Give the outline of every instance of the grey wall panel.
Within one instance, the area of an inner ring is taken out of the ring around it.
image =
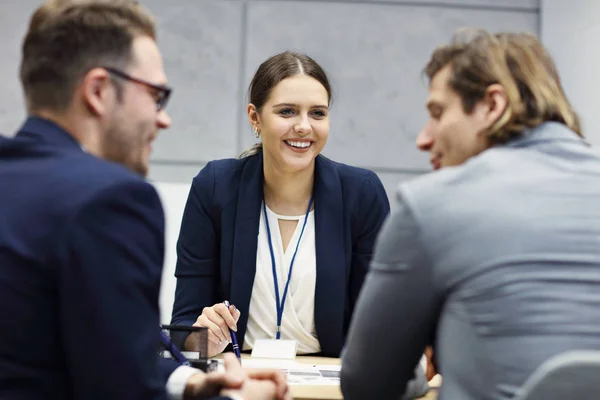
[[[597,73],[600,69],[600,52],[598,52],[598,38],[600,38],[600,2],[596,0],[573,0],[568,2],[561,0],[544,0],[541,12],[541,37],[556,62],[567,97],[580,117],[584,135],[589,142],[596,146],[600,146],[600,121],[598,117],[600,84]]]
[[[158,23],[159,46],[164,58],[166,72],[170,83],[174,88],[173,96],[167,110],[173,121],[173,126],[158,137],[153,159],[184,160],[188,161],[207,160],[232,156],[238,145],[237,124],[243,104],[239,91],[242,26],[243,2],[224,0],[143,0],[144,4],[156,15]]]
[[[414,150],[414,140],[426,117],[423,105],[426,95],[426,83],[421,79],[420,72],[433,48],[446,40],[458,26],[475,25],[494,30],[517,30],[538,31],[538,0],[431,0],[408,1],[394,0],[377,1],[329,0],[320,1],[264,0],[141,0],[157,17],[159,28],[159,45],[164,56],[166,70],[175,92],[167,110],[173,118],[173,128],[162,133],[155,145],[151,178],[165,181],[188,182],[202,164],[211,159],[236,156],[255,141],[245,116],[245,90],[252,75],[260,63],[269,56],[288,48],[305,52],[315,57],[330,73],[337,94],[333,107],[331,136],[324,153],[336,160],[392,173],[413,170],[418,173],[428,169],[427,157]],[[0,12],[0,34],[3,56],[0,60],[0,72],[5,79],[0,80],[0,132],[12,134],[25,116],[17,74],[20,46],[30,14],[42,0],[4,0],[0,10],[11,8],[11,13]]]
[[[537,11],[540,7],[540,0],[303,0],[308,3],[313,2],[321,2],[325,1],[332,2],[378,3],[388,3],[414,5],[423,5],[437,7],[462,7],[496,9],[507,9]],[[277,0],[280,1],[291,1],[289,0]],[[251,1],[261,1],[259,0],[248,0]]]
[[[200,163],[180,163],[155,161],[151,163],[148,178],[154,182],[167,182],[191,184],[192,180],[206,164]]]
[[[389,172],[376,172],[378,176],[381,180],[383,184],[387,194],[392,210],[396,207],[396,192],[398,187],[400,183],[414,179],[415,179],[427,172],[428,171],[423,172],[416,173]]]
[[[25,115],[25,107],[18,75],[18,70],[22,43],[30,16],[35,8],[41,4],[41,0],[3,0],[0,6],[0,49],[1,53],[0,62],[0,135],[12,136],[23,121]]]
[[[286,49],[304,52],[314,57],[329,73],[337,90],[337,99],[332,110],[332,124],[330,138],[324,153],[336,160],[356,165],[369,165],[374,167],[428,169],[427,160],[415,150],[414,141],[426,118],[424,104],[426,97],[426,84],[421,78],[421,71],[432,50],[438,45],[446,41],[457,28],[465,26],[480,26],[494,31],[511,30],[537,32],[537,15],[530,13],[389,5],[381,4],[323,3],[316,7],[309,7],[302,1],[259,1],[249,3],[245,82],[248,83],[259,64],[270,56]],[[245,148],[254,141],[249,129],[243,137]]]

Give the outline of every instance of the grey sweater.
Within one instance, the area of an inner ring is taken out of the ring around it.
[[[553,356],[569,350],[600,350],[600,156],[562,124],[545,123],[513,142],[487,150],[459,167],[447,168],[401,185],[397,194],[397,205],[381,231],[370,270],[362,290],[351,325],[343,360],[341,384],[345,399],[398,399],[413,376],[414,368],[426,346],[434,345],[439,372],[444,376],[438,400],[510,400],[526,380],[542,363]]]

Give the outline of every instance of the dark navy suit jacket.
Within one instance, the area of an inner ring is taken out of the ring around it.
[[[193,180],[183,217],[177,248],[178,258],[176,268],[177,285],[172,320],[173,324],[193,324],[205,307],[227,299],[241,311],[237,336],[241,346],[244,339],[256,266],[257,241],[263,192],[263,170],[262,153],[241,159],[225,159],[208,163]],[[382,184],[376,174],[370,171],[334,162],[319,155],[316,159],[314,190],[315,199],[316,261],[315,325],[323,356],[338,357],[343,347],[351,316],[371,258],[376,237],[383,222],[389,211],[389,203]]]
[[[158,195],[152,186],[122,166],[105,161],[84,152],[72,136],[50,121],[30,117],[14,139],[0,138],[0,399],[163,399],[166,379],[177,365],[157,358],[159,338],[159,291],[164,251],[164,217]]]

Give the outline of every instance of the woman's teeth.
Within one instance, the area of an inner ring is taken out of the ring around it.
[[[290,146],[298,148],[305,148],[310,146],[311,144],[311,142],[307,142],[291,141],[287,140],[284,142]]]

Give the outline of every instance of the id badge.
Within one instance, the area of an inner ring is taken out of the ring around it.
[[[294,340],[270,339],[257,339],[254,344],[251,355],[252,358],[288,359],[296,359],[297,342]]]

